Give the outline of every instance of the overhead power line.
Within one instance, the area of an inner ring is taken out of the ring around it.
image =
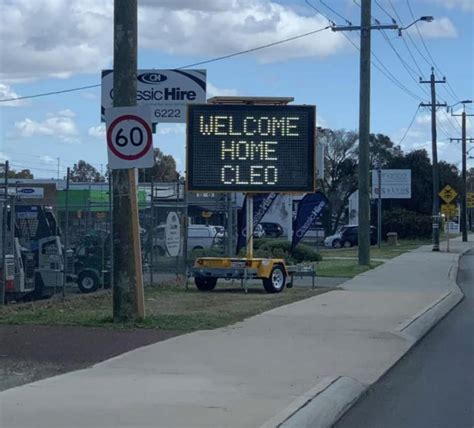
[[[418,101],[422,101],[422,98],[417,95],[408,88],[401,82],[391,72],[383,63],[373,51],[371,51],[374,61],[373,66],[383,75],[396,86],[408,95]],[[324,14],[317,8],[309,0],[305,0],[306,4],[313,9],[320,15],[327,19],[332,26],[336,24],[328,16]],[[342,31],[342,34],[354,48],[360,51],[360,49],[354,41]]]
[[[421,107],[417,106],[415,113],[412,118],[403,136],[399,142],[398,145],[401,145],[403,141],[404,141],[412,127],[418,114],[420,110],[420,108]]]
[[[415,27],[419,37],[426,52],[432,63],[432,64],[436,69],[442,76],[445,76],[445,73],[443,73],[431,54],[425,42],[415,18],[410,2],[410,0],[406,0],[407,5],[411,16],[415,22]],[[447,88],[449,88],[449,91],[447,90],[454,99],[455,101],[459,101],[459,98],[453,89],[448,81],[447,82]]]
[[[312,31],[298,35],[274,42],[226,55],[182,66],[176,69],[182,69],[210,63],[222,60],[253,52],[271,47],[309,36],[329,29],[331,25]],[[7,102],[42,97],[77,91],[99,87],[102,85],[100,84],[96,84],[92,85],[84,86],[79,87],[37,94],[18,97],[14,97],[0,100],[0,102]]]

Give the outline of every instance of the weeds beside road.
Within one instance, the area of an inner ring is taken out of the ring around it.
[[[145,292],[146,306],[146,317],[144,321],[132,324],[114,324],[112,318],[112,292],[103,291],[88,295],[79,295],[67,297],[64,302],[57,299],[6,306],[0,309],[0,324],[16,324],[57,325],[132,328],[156,328],[170,330],[189,331],[222,327],[276,307],[320,294],[329,290],[320,288],[313,290],[306,288],[285,289],[282,293],[267,294],[261,286],[251,285],[247,294],[240,287],[240,282],[236,281],[233,286],[221,282],[213,292],[199,292],[192,285],[187,291],[183,286],[171,285],[148,287]]]

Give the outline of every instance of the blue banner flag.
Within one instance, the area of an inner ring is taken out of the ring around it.
[[[322,216],[324,209],[328,204],[327,198],[320,192],[305,195],[298,205],[297,215],[294,224],[291,250],[293,251],[296,246],[301,240],[314,222],[314,221]]]
[[[253,196],[253,229],[260,223],[270,207],[278,196],[278,193],[266,193],[264,194],[257,194]],[[241,248],[246,247],[246,208],[247,196],[245,196],[243,206],[238,218],[238,235],[236,253],[238,254]]]

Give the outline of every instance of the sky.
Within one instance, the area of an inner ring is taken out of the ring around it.
[[[107,163],[105,127],[100,118],[101,94],[99,87],[60,94],[2,102],[9,99],[101,84],[101,70],[113,67],[113,0],[0,0],[0,161],[8,159],[14,170],[29,169],[39,178],[64,178],[66,169],[82,158],[104,173]],[[474,99],[474,0],[372,0],[372,16],[383,24],[391,24],[393,17],[399,25],[406,26],[421,16],[434,16],[432,23],[421,22],[402,32],[401,38],[395,30],[372,31],[371,132],[386,134],[405,151],[421,148],[431,149],[430,111],[419,107],[420,102],[430,102],[429,85],[419,83],[419,79],[428,80],[433,65],[437,80],[446,77],[447,83],[436,85],[438,101],[452,105],[461,100]],[[330,18],[338,25],[346,25],[345,19],[357,26],[360,21],[360,8],[356,0],[312,0],[313,9],[303,0],[138,0],[138,69],[171,69],[268,44],[326,27]],[[197,67],[207,69],[207,95],[276,96],[294,97],[294,104],[313,104],[317,106],[317,125],[337,129],[358,130],[359,64],[359,32],[335,32],[328,30],[254,52],[216,61]],[[440,108],[438,112],[438,158],[461,166],[461,145],[448,139],[461,137],[460,119]],[[185,166],[185,124],[158,124],[153,144],[164,152],[175,157],[179,171],[183,174]],[[468,137],[474,137],[472,116],[468,121]],[[474,115],[474,104],[467,106],[466,112]],[[456,114],[463,110],[459,104],[453,108]],[[474,158],[467,165],[474,167]]]

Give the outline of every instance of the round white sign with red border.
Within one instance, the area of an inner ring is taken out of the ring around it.
[[[143,168],[148,168],[154,166],[153,143],[153,139],[151,125],[151,113],[149,108],[145,107],[117,107],[106,110],[106,118],[107,130],[106,134],[107,140],[109,168],[114,169]]]

